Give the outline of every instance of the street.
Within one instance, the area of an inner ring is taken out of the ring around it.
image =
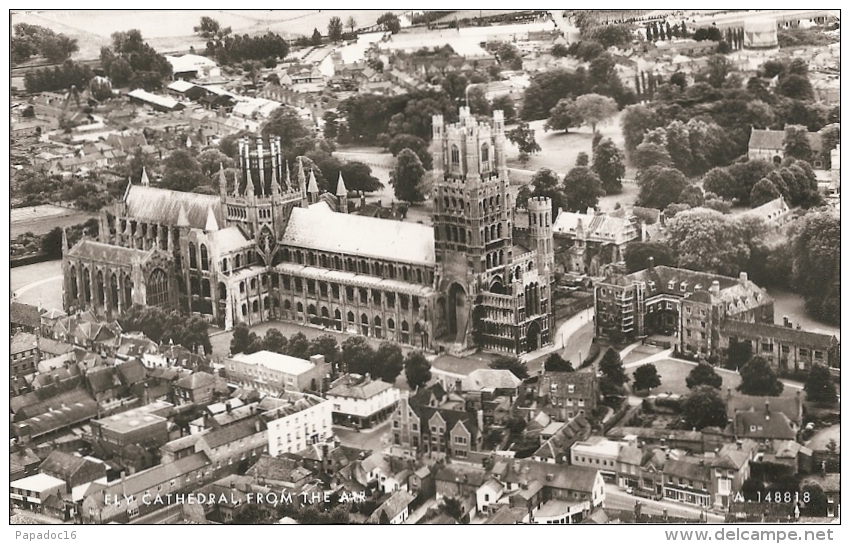
[[[663,515],[666,508],[668,515],[672,516],[699,519],[701,510],[696,507],[665,499],[657,501],[632,495],[612,484],[605,483],[605,489],[606,497],[604,501],[604,507],[613,509],[633,511],[637,499],[642,505],[642,514]],[[724,516],[708,512],[707,517],[709,523],[720,523],[724,522]]]
[[[333,425],[333,432],[339,439],[342,445],[375,452],[380,452],[385,448],[384,439],[387,434],[390,420],[388,419],[376,427],[359,431],[338,425]]]
[[[521,359],[527,363],[529,374],[534,375],[542,371],[545,360],[548,355],[555,352],[560,353],[564,359],[571,362],[574,368],[578,368],[589,353],[590,348],[594,335],[593,318],[594,312],[593,308],[588,308],[571,317],[559,326],[553,338],[554,344],[521,356]]]

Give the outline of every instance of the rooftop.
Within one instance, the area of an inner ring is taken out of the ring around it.
[[[309,361],[269,351],[263,350],[250,354],[236,354],[230,358],[234,360],[252,365],[262,366],[273,371],[294,375],[299,375],[313,369],[314,365]]]
[[[167,419],[157,415],[152,414],[143,407],[139,407],[128,411],[115,414],[97,420],[93,420],[93,423],[97,422],[103,428],[118,433],[127,433],[142,428],[152,426],[159,425],[167,421]]]
[[[26,351],[38,349],[38,339],[34,334],[26,332],[19,332],[13,336],[10,342],[10,354],[14,355]]]
[[[57,486],[65,487],[65,481],[46,474],[38,474],[14,481],[10,483],[10,487],[33,492],[40,493]]]
[[[394,386],[382,380],[372,380],[368,377],[355,377],[350,374],[342,377],[332,384],[331,389],[327,391],[327,396],[345,397],[359,399],[369,399]]]

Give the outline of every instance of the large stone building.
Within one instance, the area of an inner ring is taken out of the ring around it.
[[[341,176],[334,194],[320,194],[312,171],[307,176],[299,160],[293,177],[281,158],[281,140],[239,142],[239,171],[232,183],[220,173],[220,196],[185,193],[151,187],[145,174],[140,185],[129,185],[123,198],[112,209],[101,214],[98,240],[84,239],[71,248],[64,244],[64,309],[90,309],[101,318],[113,319],[135,303],[197,314],[226,329],[238,323],[254,324],[275,319],[307,323],[433,349],[462,350],[474,344],[515,353],[530,351],[551,342],[553,319],[550,290],[553,264],[551,200],[543,198],[530,200],[531,248],[513,242],[513,207],[508,185],[503,114],[495,111],[492,125],[476,121],[467,108],[461,108],[459,124],[445,124],[441,116],[433,117],[434,190],[434,227],[348,214],[347,191]]]
[[[774,314],[773,301],[766,291],[749,280],[745,271],[735,278],[664,266],[654,266],[650,257],[649,268],[628,275],[618,274],[610,276],[595,286],[596,334],[602,336],[620,335],[628,339],[655,334],[676,335],[676,348],[683,353],[709,355],[722,347],[721,330],[725,321],[732,320],[753,323],[773,323]]]

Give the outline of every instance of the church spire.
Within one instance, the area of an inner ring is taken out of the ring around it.
[[[336,191],[336,196],[347,196],[348,192],[344,182],[343,176],[340,170],[339,176],[338,183]]]
[[[300,156],[296,159],[298,163],[296,173],[296,181],[298,185],[298,188],[302,195],[302,196],[306,196],[306,177],[304,172],[302,160]]]
[[[307,189],[309,202],[312,204],[318,201],[318,197],[319,191],[313,168],[310,171],[309,183]]]
[[[63,255],[67,254],[69,250],[69,246],[66,228],[62,227],[62,245]]]
[[[219,227],[213,211],[212,207],[208,207],[208,213],[205,227],[205,231],[210,232],[219,230]]]
[[[238,172],[234,174],[234,190],[232,194],[232,196],[236,197],[240,196],[239,193],[239,177]]]
[[[140,180],[141,185],[145,186],[149,186],[150,182],[144,166],[143,165],[143,169],[141,177],[141,182]]]
[[[227,193],[226,192],[227,183],[224,171],[223,164],[220,162],[219,176],[220,194],[222,197],[226,197]]]
[[[344,213],[348,213],[348,203],[347,194],[348,192],[344,182],[343,176],[341,171],[340,171],[336,193],[337,199],[338,199],[337,212]]]
[[[289,167],[288,162],[288,158],[285,163],[285,184],[286,188],[288,191],[292,191],[292,184],[291,180]]]
[[[184,205],[181,203],[178,215],[177,222],[177,227],[189,227],[191,226],[189,222],[187,213]],[[131,222],[127,221],[128,225]]]
[[[273,167],[272,170],[272,174],[271,189],[272,195],[279,195],[281,192],[281,188],[278,181],[277,168]]]
[[[246,187],[245,192],[245,196],[253,196],[255,193],[255,186],[251,174],[250,168],[246,169],[247,177]]]

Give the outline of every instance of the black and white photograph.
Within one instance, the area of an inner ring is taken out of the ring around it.
[[[315,9],[9,9],[10,391],[9,535],[16,540],[102,540],[169,537],[150,527],[139,533],[93,525],[171,526],[174,540],[202,536],[174,525],[572,525],[573,536],[671,541],[832,541],[840,535],[840,242],[840,9],[622,9]],[[296,528],[226,529],[219,538],[323,538]],[[374,528],[342,538],[411,538]],[[442,529],[441,537],[468,538],[475,529]]]

